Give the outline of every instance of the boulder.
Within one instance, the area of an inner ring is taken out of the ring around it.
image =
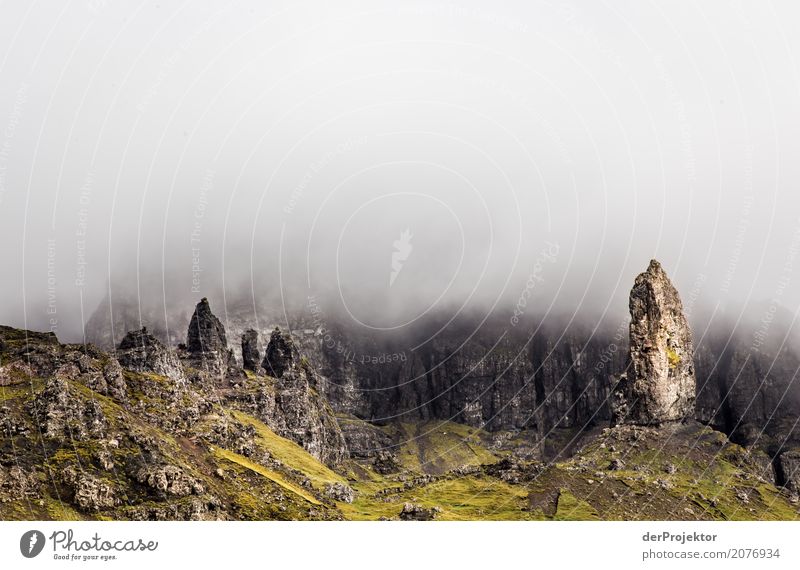
[[[416,504],[408,502],[404,504],[399,516],[400,519],[406,521],[429,521],[434,520],[436,516],[442,510],[438,507],[426,508]]]
[[[341,502],[350,503],[354,501],[356,495],[354,490],[349,486],[338,482],[325,485],[325,495],[332,500]]]
[[[144,467],[137,472],[136,479],[139,483],[146,485],[160,494],[164,495],[185,496],[192,494],[201,494],[205,491],[202,484],[186,474],[178,467],[171,465],[166,465],[156,466],[152,465]]]
[[[91,512],[115,507],[121,504],[122,500],[117,491],[110,483],[99,478],[90,473],[70,465],[61,474],[62,481],[71,489],[73,495],[72,500],[82,510]]]

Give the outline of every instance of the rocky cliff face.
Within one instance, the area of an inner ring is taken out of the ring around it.
[[[677,291],[659,263],[653,259],[646,271],[637,277],[630,295],[630,352],[631,362],[623,390],[627,407],[622,421],[645,425],[694,418],[694,406],[696,387],[694,364],[694,352],[691,331],[683,311],[683,306]]]
[[[268,372],[268,377],[256,377],[249,381],[250,389],[235,396],[246,408],[272,428],[275,432],[300,444],[315,457],[331,465],[338,465],[348,456],[346,443],[339,425],[328,402],[320,392],[315,373],[308,364],[300,359],[287,333],[275,329],[272,333],[263,365]],[[259,386],[254,393],[251,386]]]
[[[626,425],[588,430],[574,456],[549,464],[499,446],[501,436],[519,439],[519,432],[488,432],[459,423],[437,420],[374,425],[351,416],[339,418],[356,452],[350,457],[343,448],[333,456],[342,435],[318,388],[320,380],[303,360],[285,363],[281,379],[248,373],[242,383],[231,387],[189,382],[178,385],[172,378],[147,371],[121,370],[115,358],[90,346],[63,345],[51,336],[0,327],[0,371],[5,382],[0,391],[0,520],[227,520],[312,519],[479,520],[612,519],[796,519],[796,454],[782,454],[779,469],[787,489],[781,491],[762,478],[764,455],[732,444],[720,433],[694,422],[675,422],[660,428]],[[679,471],[670,461],[678,453],[688,460]],[[320,463],[314,455],[322,455],[329,464]],[[654,461],[652,450],[662,450]]]
[[[695,354],[678,295],[656,262],[636,282],[631,295],[631,326],[605,330],[531,322],[513,326],[503,317],[486,318],[478,328],[469,317],[428,338],[380,340],[342,328],[334,332],[318,326],[271,331],[263,362],[258,363],[258,330],[244,334],[240,369],[227,344],[226,329],[203,299],[189,324],[187,344],[174,352],[145,329],[130,331],[112,356],[91,346],[61,345],[54,335],[0,328],[0,517],[53,518],[101,517],[147,519],[400,517],[414,518],[420,493],[444,501],[435,518],[456,518],[465,514],[462,481],[478,496],[502,490],[497,502],[513,506],[500,517],[558,517],[564,484],[611,517],[637,512],[656,518],[705,517],[717,511],[734,518],[742,507],[754,517],[790,518],[798,486],[797,394],[790,389],[799,361],[783,342],[755,344],[743,336],[706,337]],[[632,472],[651,469],[650,444],[684,451],[701,439],[705,444],[691,451],[695,477],[736,477],[735,490],[723,481],[718,497],[692,497],[699,510],[684,507],[685,490],[696,484],[667,463],[657,484]],[[613,412],[609,399],[621,392],[630,423],[607,429]],[[745,451],[722,434],[691,420],[694,367],[697,371],[697,417],[750,448]],[[631,510],[620,509],[619,495],[635,488],[634,495],[649,498]],[[245,331],[247,319],[234,318],[234,329]],[[449,488],[453,488],[457,506],[448,510]],[[477,505],[476,517],[486,516],[485,505]],[[768,487],[766,475],[785,488]]]
[[[301,352],[325,378],[322,388],[335,410],[373,421],[383,422],[446,419],[493,431],[525,431],[535,442],[553,430],[561,428],[577,429],[607,422],[610,417],[606,401],[612,382],[612,374],[624,366],[624,350],[585,331],[575,330],[561,337],[550,329],[543,329],[531,338],[518,331],[497,340],[502,334],[501,323],[484,327],[467,338],[456,335],[435,340],[415,352],[389,353],[388,361],[377,362],[356,356],[348,358],[335,348],[328,348],[322,338],[301,338]],[[353,354],[381,354],[381,347],[353,344],[348,350]]]
[[[632,327],[638,344],[651,348],[638,350],[639,370],[670,382],[691,365],[690,338],[684,338],[677,304],[667,302],[660,305],[663,331],[673,331],[651,340],[648,336],[652,324],[658,329],[659,314],[648,314],[647,296],[672,296],[666,277],[659,293],[654,286],[634,287],[637,323],[592,330],[572,325],[532,320],[512,328],[506,318],[492,317],[473,331],[476,320],[448,327],[425,344],[426,335],[383,342],[333,321],[320,328],[313,319],[295,314],[291,336],[284,330],[273,345],[273,355],[290,354],[295,363],[304,358],[314,376],[308,386],[339,419],[349,441],[360,443],[382,439],[362,423],[342,424],[344,416],[384,425],[399,421],[408,422],[451,420],[496,433],[497,445],[513,445],[518,452],[536,456],[563,451],[580,431],[612,421],[612,395],[623,387],[616,382],[624,372],[633,377],[628,345]],[[800,362],[780,326],[773,322],[775,342],[759,344],[759,350],[752,350],[755,331],[742,325],[734,331],[718,324],[714,334],[705,334],[694,353],[697,419],[727,433],[737,443],[756,446],[775,457],[800,442],[800,430],[794,421],[800,413],[800,392],[791,381]],[[657,404],[651,413],[661,418],[676,418],[689,407],[690,393],[687,382],[675,384],[673,393],[677,406]],[[239,334],[256,325],[251,304],[227,310],[226,328]],[[270,420],[278,431],[282,411],[275,407],[276,387],[264,387],[260,416]],[[271,339],[274,324],[256,331],[263,338]],[[33,360],[52,368],[49,358],[32,353]],[[322,437],[305,438],[311,448],[317,448]],[[273,360],[278,369],[289,359]],[[289,337],[297,352],[285,348]]]

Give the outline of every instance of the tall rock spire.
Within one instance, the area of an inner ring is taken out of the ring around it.
[[[629,307],[631,315],[630,332],[630,351],[631,365],[623,384],[624,399],[627,409],[622,420],[628,423],[641,424],[659,424],[693,417],[696,383],[693,359],[693,345],[691,331],[683,311],[683,306],[677,291],[658,261],[652,260],[647,270],[637,277],[630,295]]]
[[[243,364],[243,369],[257,372],[260,366],[260,354],[258,348],[258,332],[253,329],[248,329],[242,334],[241,345]]]
[[[213,352],[223,352],[227,350],[227,341],[224,327],[220,320],[212,313],[207,298],[203,298],[197,305],[189,325],[187,337],[187,350],[194,355],[201,355]]]
[[[277,326],[271,334],[262,365],[268,374],[276,378],[282,378],[285,372],[291,369],[296,363],[295,355],[296,349],[289,333],[283,334]]]
[[[223,324],[212,312],[207,299],[203,298],[197,305],[188,327],[187,340],[187,349],[189,356],[197,362],[197,366],[214,374],[224,374],[227,368],[232,363],[232,354],[228,349],[226,334]]]

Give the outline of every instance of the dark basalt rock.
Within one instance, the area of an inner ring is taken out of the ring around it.
[[[243,369],[257,372],[260,366],[260,354],[258,348],[258,332],[253,329],[248,329],[243,333],[241,342],[242,348]]]
[[[228,349],[225,329],[222,323],[212,312],[207,299],[203,298],[197,305],[189,325],[187,337],[186,350],[191,365],[216,378],[228,376],[235,378],[240,376],[234,373],[235,363],[232,351]]]
[[[431,521],[436,518],[437,514],[441,512],[441,508],[437,507],[430,508],[426,508],[420,505],[412,503],[404,503],[403,507],[399,515],[400,520],[409,521]]]
[[[225,329],[222,323],[212,312],[207,298],[203,298],[197,305],[189,325],[186,344],[188,352],[192,355],[204,358],[217,358],[221,355],[227,353],[227,342]]]
[[[129,370],[140,372],[149,372],[168,377],[176,381],[181,381],[185,379],[182,367],[176,354],[166,347],[144,327],[140,330],[128,332],[121,342],[117,352],[117,358],[121,366]]]
[[[29,407],[31,414],[37,421],[43,436],[52,439],[71,441],[82,441],[104,437],[108,426],[108,421],[99,403],[94,400],[84,400],[76,396],[66,380],[55,376],[47,381],[44,390],[37,395]]]
[[[271,334],[262,365],[268,374],[276,378],[282,378],[285,372],[293,367],[295,360],[295,354],[296,350],[293,341],[289,335],[283,333],[276,327]]]
[[[776,472],[776,483],[795,493],[800,492],[800,450],[791,450],[781,453],[778,457],[775,464]]]

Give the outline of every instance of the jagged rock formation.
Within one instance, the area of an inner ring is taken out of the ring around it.
[[[474,320],[448,327],[431,341],[409,352],[419,338],[381,339],[338,323],[326,323],[321,334],[317,323],[298,314],[290,315],[292,334],[281,330],[273,345],[269,376],[220,384],[220,379],[242,369],[229,365],[226,373],[216,377],[207,386],[236,389],[231,396],[239,406],[260,419],[278,434],[299,443],[316,458],[335,466],[354,459],[385,475],[398,473],[402,462],[385,427],[399,421],[414,425],[437,420],[455,421],[490,433],[492,448],[529,460],[569,456],[586,431],[609,423],[613,411],[608,402],[616,387],[626,405],[634,400],[619,377],[627,371],[627,380],[634,377],[628,341],[631,330],[626,320],[617,326],[593,330],[554,321],[524,323],[511,329],[503,316],[493,316],[475,331]],[[761,342],[761,326],[737,328],[732,336],[726,323],[714,323],[716,334],[705,334],[694,355],[697,383],[696,418],[728,434],[733,441],[765,451],[772,459],[778,481],[779,454],[800,445],[800,428],[794,423],[800,412],[800,393],[791,383],[800,360],[785,339],[786,328],[775,320],[769,328],[776,342]],[[31,372],[43,377],[53,374],[77,378],[110,394],[113,377],[121,378],[120,366],[111,358],[93,372],[76,350],[63,357],[42,334],[25,352],[26,360],[6,361],[0,367],[0,385],[28,377]],[[155,405],[139,412],[168,429],[193,430],[213,408],[216,393],[205,394],[186,407],[181,401],[194,393],[171,393],[166,386],[133,382],[128,391],[143,392]],[[227,322],[237,336],[253,326],[252,304],[234,312],[227,307]],[[249,454],[252,444],[244,431],[232,439],[223,439],[236,449]],[[14,418],[6,418],[0,428],[14,434],[29,428]],[[187,351],[178,351],[187,370],[194,374],[198,361]],[[176,413],[162,419],[155,403],[165,400]],[[272,325],[259,331],[271,339]]]
[[[233,351],[228,349],[226,333],[224,325],[212,312],[207,298],[203,298],[197,305],[189,324],[187,335],[186,350],[188,363],[199,372],[199,376],[195,376],[195,381],[209,377],[219,382],[224,381],[230,384],[237,384],[243,382],[244,376],[243,370],[237,367]]]
[[[260,356],[258,348],[258,332],[253,329],[248,329],[242,334],[241,347],[242,353],[243,369],[257,372],[260,366],[259,360]]]
[[[628,323],[609,322],[595,332],[550,319],[541,322],[535,318],[508,331],[508,319],[492,316],[471,338],[450,325],[431,342],[413,352],[407,349],[425,339],[424,335],[384,342],[331,317],[322,335],[317,333],[318,320],[297,307],[288,312],[294,343],[318,375],[319,388],[337,414],[351,414],[367,420],[400,416],[410,421],[452,418],[493,431],[510,429],[526,431],[535,449],[535,438],[608,422],[611,418],[609,401],[619,376],[628,369]],[[800,392],[792,380],[800,362],[796,351],[797,337],[785,338],[792,325],[793,314],[774,313],[775,307],[752,307],[747,311],[756,315],[756,322],[714,321],[695,349],[697,388],[696,418],[729,434],[737,443],[760,446],[774,456],[785,442],[800,445],[800,426],[793,422],[800,413]],[[226,333],[237,337],[257,323],[253,312],[269,327],[258,329],[262,338],[268,338],[275,323],[284,322],[284,312],[280,305],[261,298],[256,312],[252,300],[229,300],[226,309]],[[126,306],[123,298],[115,298],[113,315],[117,334],[124,329],[118,319],[127,314],[132,328],[140,326],[140,307],[149,331],[161,341],[165,318],[163,305],[132,296]],[[100,306],[87,325],[87,338],[101,340],[111,336],[107,306]],[[190,317],[180,303],[171,303],[167,317],[171,336],[188,325]],[[37,367],[53,367],[52,359],[38,347],[30,350]],[[769,342],[762,341],[764,314],[769,314]],[[695,310],[695,328],[707,329]],[[528,368],[534,369],[534,381],[521,373]],[[505,330],[504,342],[492,349]],[[185,339],[171,339],[172,346]],[[428,362],[441,365],[429,369]]]
[[[322,388],[327,380],[307,358],[283,359],[281,377],[247,375],[236,385],[192,381],[180,384],[168,376],[122,368],[115,358],[90,346],[61,345],[55,337],[0,327],[0,361],[5,385],[0,388],[0,519],[224,520],[229,519],[494,519],[591,518],[703,519],[712,518],[793,519],[799,516],[788,474],[793,472],[791,452],[782,454],[783,491],[763,479],[770,469],[769,457],[757,450],[744,450],[720,433],[694,422],[671,422],[659,427],[623,425],[610,429],[592,426],[588,400],[599,397],[583,377],[602,383],[605,373],[591,363],[607,352],[580,334],[562,344],[543,337],[527,346],[515,338],[482,363],[479,337],[454,370],[457,374],[474,369],[462,382],[423,375],[423,382],[442,382],[424,390],[448,388],[455,403],[467,396],[481,405],[458,417],[477,425],[435,419],[368,422],[354,415],[334,414]],[[554,464],[541,463],[528,450],[540,435],[532,430],[502,429],[525,422],[528,415],[569,435],[558,446],[564,451],[570,438],[581,442]],[[514,390],[527,395],[507,413],[502,402],[472,391],[477,386],[490,388],[492,382],[502,384],[496,393],[514,403]],[[363,402],[366,410],[393,395],[366,396],[355,389],[344,403]],[[653,460],[653,448],[668,459],[681,452],[689,459],[679,471],[668,461]],[[420,406],[419,414],[443,414],[455,409],[442,402],[441,408]],[[397,365],[397,371],[425,364],[417,355]],[[502,418],[490,431],[480,428],[488,413]],[[377,362],[369,374],[353,374],[352,379],[370,378],[379,386]],[[190,372],[197,358],[182,350],[184,368]],[[508,366],[519,353],[527,360],[516,372]],[[540,365],[555,354],[558,365],[549,371]],[[553,408],[552,414],[531,413],[532,406]],[[355,450],[349,454],[340,424]],[[415,394],[408,388],[397,386],[398,394]]]
[[[36,420],[40,430],[48,438],[63,441],[84,441],[88,439],[102,438],[106,435],[109,422],[100,404],[96,401],[87,401],[77,396],[76,391],[65,378],[55,377],[48,380],[44,388],[34,399],[29,408],[32,417]]]
[[[273,333],[262,365],[273,378],[263,379],[261,390],[256,398],[249,396],[248,402],[255,415],[261,419],[279,434],[300,444],[315,457],[331,465],[338,465],[348,456],[346,442],[328,401],[319,393],[316,375],[310,366],[296,358],[295,349],[289,337],[276,328]]]
[[[215,361],[227,356],[227,340],[223,324],[212,312],[207,298],[203,298],[197,305],[191,318],[188,330],[186,346],[189,354],[204,360]]]
[[[268,374],[276,378],[281,378],[285,372],[293,366],[295,360],[295,354],[296,350],[290,335],[284,334],[276,327],[271,334],[262,365]]]
[[[282,377],[276,384],[275,402],[277,411],[276,420],[278,433],[300,444],[314,456],[331,465],[339,465],[348,455],[345,441],[330,405],[315,389],[315,378],[311,370],[304,368],[300,370],[285,370]]]
[[[677,291],[659,263],[653,259],[646,271],[637,277],[630,295],[630,349],[631,365],[623,387],[627,409],[624,422],[646,425],[693,418],[696,386],[694,367],[694,352],[691,332]]]
[[[131,331],[126,334],[119,346],[117,352],[117,358],[121,366],[127,369],[139,372],[150,372],[171,378],[178,383],[185,380],[182,366],[176,354],[171,350],[166,348],[158,339],[148,332],[145,326],[141,330]]]

